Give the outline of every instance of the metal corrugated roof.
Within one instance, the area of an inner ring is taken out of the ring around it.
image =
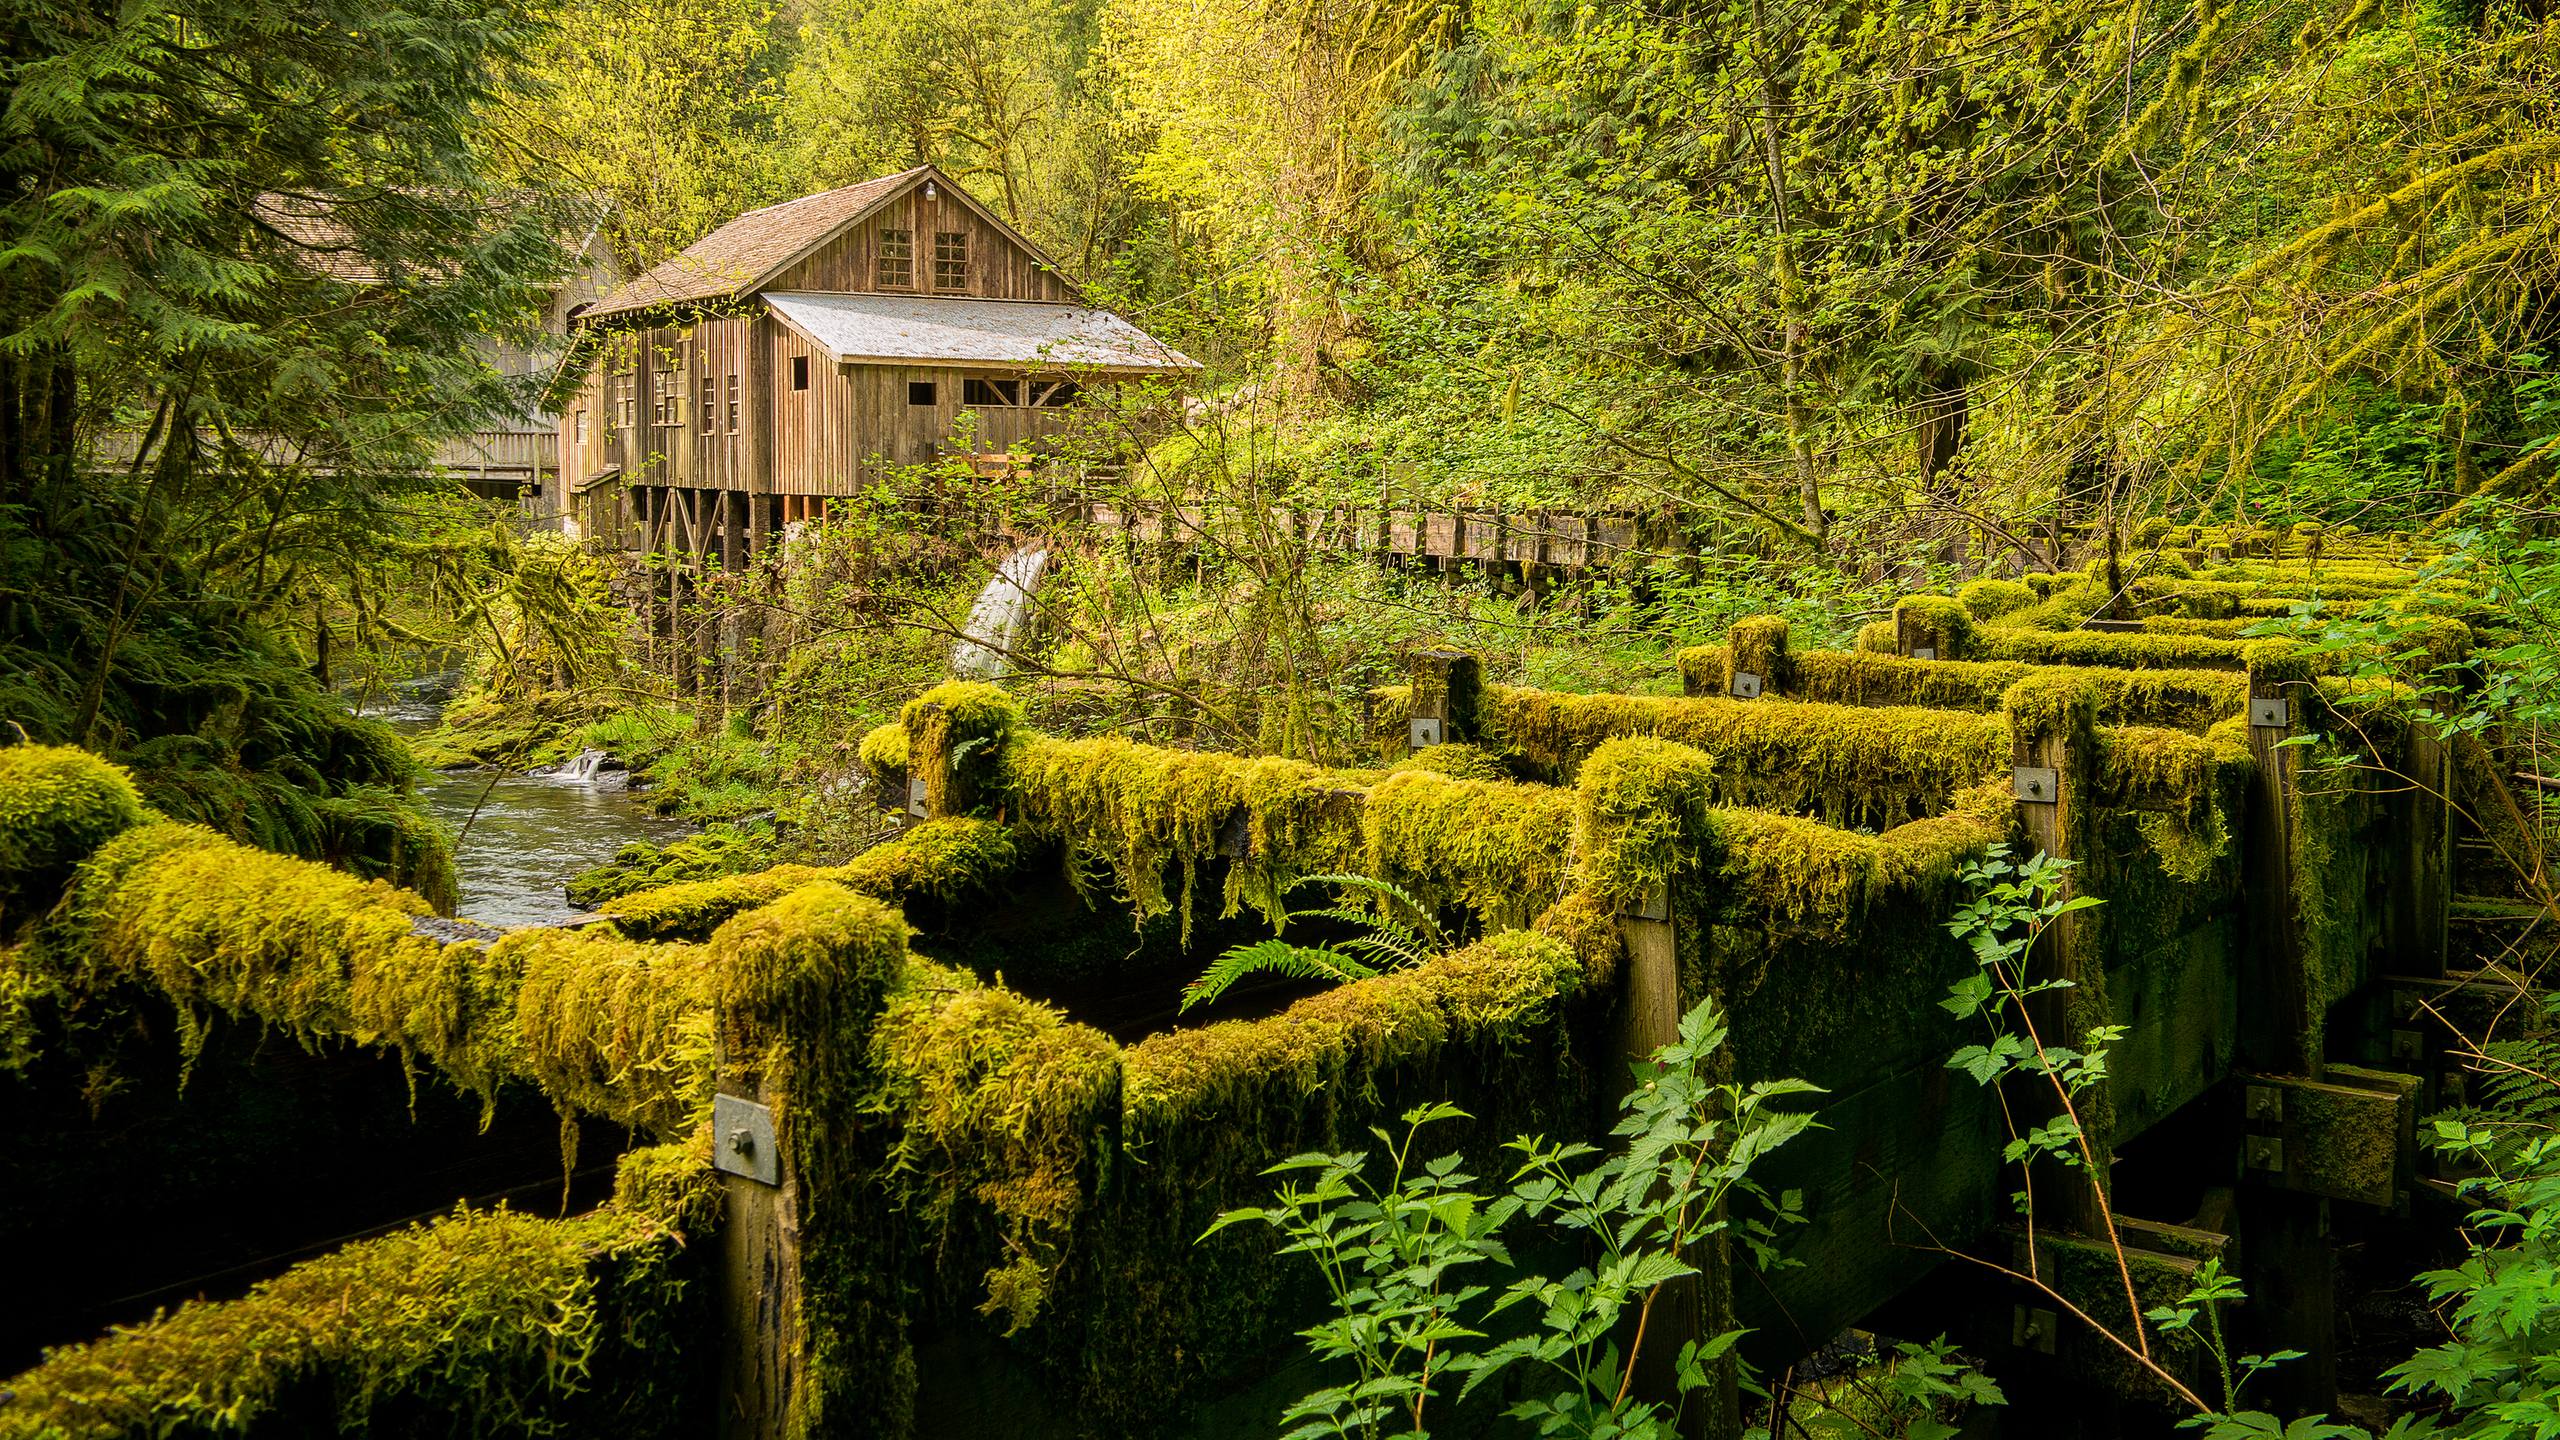
[[[768,292],[761,297],[788,323],[839,361],[932,361],[1032,368],[1101,369],[1159,372],[1196,369],[1198,363],[1108,311],[1068,304],[869,293]]]

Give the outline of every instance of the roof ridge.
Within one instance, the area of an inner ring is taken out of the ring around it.
[[[928,162],[905,170],[802,195],[742,211],[704,235],[701,239],[708,239],[722,228],[744,218],[840,194],[845,192],[901,179],[932,167]]]

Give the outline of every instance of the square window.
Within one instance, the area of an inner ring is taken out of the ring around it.
[[[934,406],[937,402],[937,384],[931,381],[910,381],[907,385],[908,403],[912,406]]]
[[[937,290],[959,290],[967,288],[969,277],[968,236],[966,232],[939,231],[935,235],[934,285]]]
[[[792,358],[791,375],[791,388],[796,391],[804,391],[808,389],[810,368],[809,359],[805,356],[796,356]]]
[[[913,251],[912,232],[902,228],[884,228],[878,232],[876,286],[885,289],[907,289],[913,287]]]

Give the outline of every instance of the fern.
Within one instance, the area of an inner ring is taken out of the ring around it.
[[[1364,932],[1336,945],[1299,946],[1275,937],[1237,945],[1224,953],[1182,993],[1181,1012],[1209,1002],[1243,979],[1264,974],[1348,982],[1423,962],[1448,949],[1448,940],[1428,908],[1402,888],[1379,878],[1352,874],[1327,874],[1304,877],[1297,885],[1327,884],[1339,890],[1333,904],[1322,908],[1291,912],[1284,897],[1272,917],[1277,930],[1293,918],[1327,919],[1358,927]]]
[[[1267,974],[1310,979],[1330,979],[1339,983],[1372,977],[1381,972],[1331,947],[1296,945],[1274,937],[1232,947],[1217,959],[1204,974],[1185,988],[1180,1008],[1185,1013],[1197,1005],[1211,1002],[1232,985],[1251,976]]]

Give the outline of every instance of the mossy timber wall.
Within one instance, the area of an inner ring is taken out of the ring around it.
[[[1011,1393],[1022,1433],[1170,1433],[1286,1353],[1309,1300],[1305,1277],[1241,1231],[1195,1243],[1218,1210],[1267,1198],[1266,1165],[1296,1151],[1350,1146],[1410,1102],[1453,1099],[1478,1118],[1459,1143],[1481,1157],[1510,1132],[1591,1133],[1617,1086],[1621,929],[1657,912],[1676,936],[1677,1000],[1724,1003],[1742,1078],[1797,1075],[1823,1086],[1823,1129],[1775,1159],[1763,1180],[1807,1195],[1793,1267],[1735,1286],[1762,1359],[1784,1360],[1862,1317],[1928,1268],[1930,1243],[1964,1244],[1999,1222],[2005,1193],[1995,1101],[1944,1066],[1963,1037],[1934,1003],[1970,963],[1942,929],[1969,859],[2034,832],[2082,862],[2075,882],[2110,902],[2074,934],[2084,1019],[2126,1024],[2100,1120],[2110,1141],[2135,1137],[2230,1074],[2253,1043],[2248,938],[2271,905],[2289,918],[2305,1003],[2292,1042],[2367,982],[2397,901],[2370,858],[2389,807],[2300,785],[2237,710],[2266,693],[2317,709],[2358,702],[2314,662],[2210,629],[2117,633],[2088,666],[1787,655],[1783,628],[1752,624],[1692,676],[1783,675],[1822,698],[1566,696],[1480,684],[1455,664],[1375,699],[1380,732],[1408,741],[1423,705],[1453,744],[1357,770],[1036,736],[990,686],[945,686],[861,746],[866,764],[919,780],[933,818],[854,864],[678,887],[618,901],[606,930],[452,945],[418,936],[418,904],[387,889],[226,856],[293,904],[241,922],[203,839],[146,818],[73,846],[72,902],[8,960],[57,995],[121,984],[186,1014],[266,1024],[305,1044],[384,1044],[476,1094],[503,1080],[534,1084],[558,1106],[684,1140],[714,1089],[772,1103],[789,1163],[776,1199],[797,1241],[779,1322],[791,1395],[769,1433],[894,1433],[968,1411],[967,1390]],[[1274,1011],[1116,1040],[1037,994],[1042,956],[971,938],[1005,909],[1069,893],[1092,929],[1144,936],[1273,909],[1299,877],[1347,867],[1399,879],[1439,905],[1471,942],[1426,966],[1304,997]],[[1955,650],[1992,631],[2038,634],[2087,599],[2080,580],[1973,590],[1894,627]],[[2051,743],[2067,749],[2062,811],[2036,822],[2009,770]],[[2300,860],[2277,896],[2248,865],[2272,795]],[[2219,625],[2276,581],[2166,579],[2218,615],[2160,616]],[[2243,670],[2191,673],[2144,663],[2201,641],[2234,646]],[[882,901],[933,921],[920,939]]]

